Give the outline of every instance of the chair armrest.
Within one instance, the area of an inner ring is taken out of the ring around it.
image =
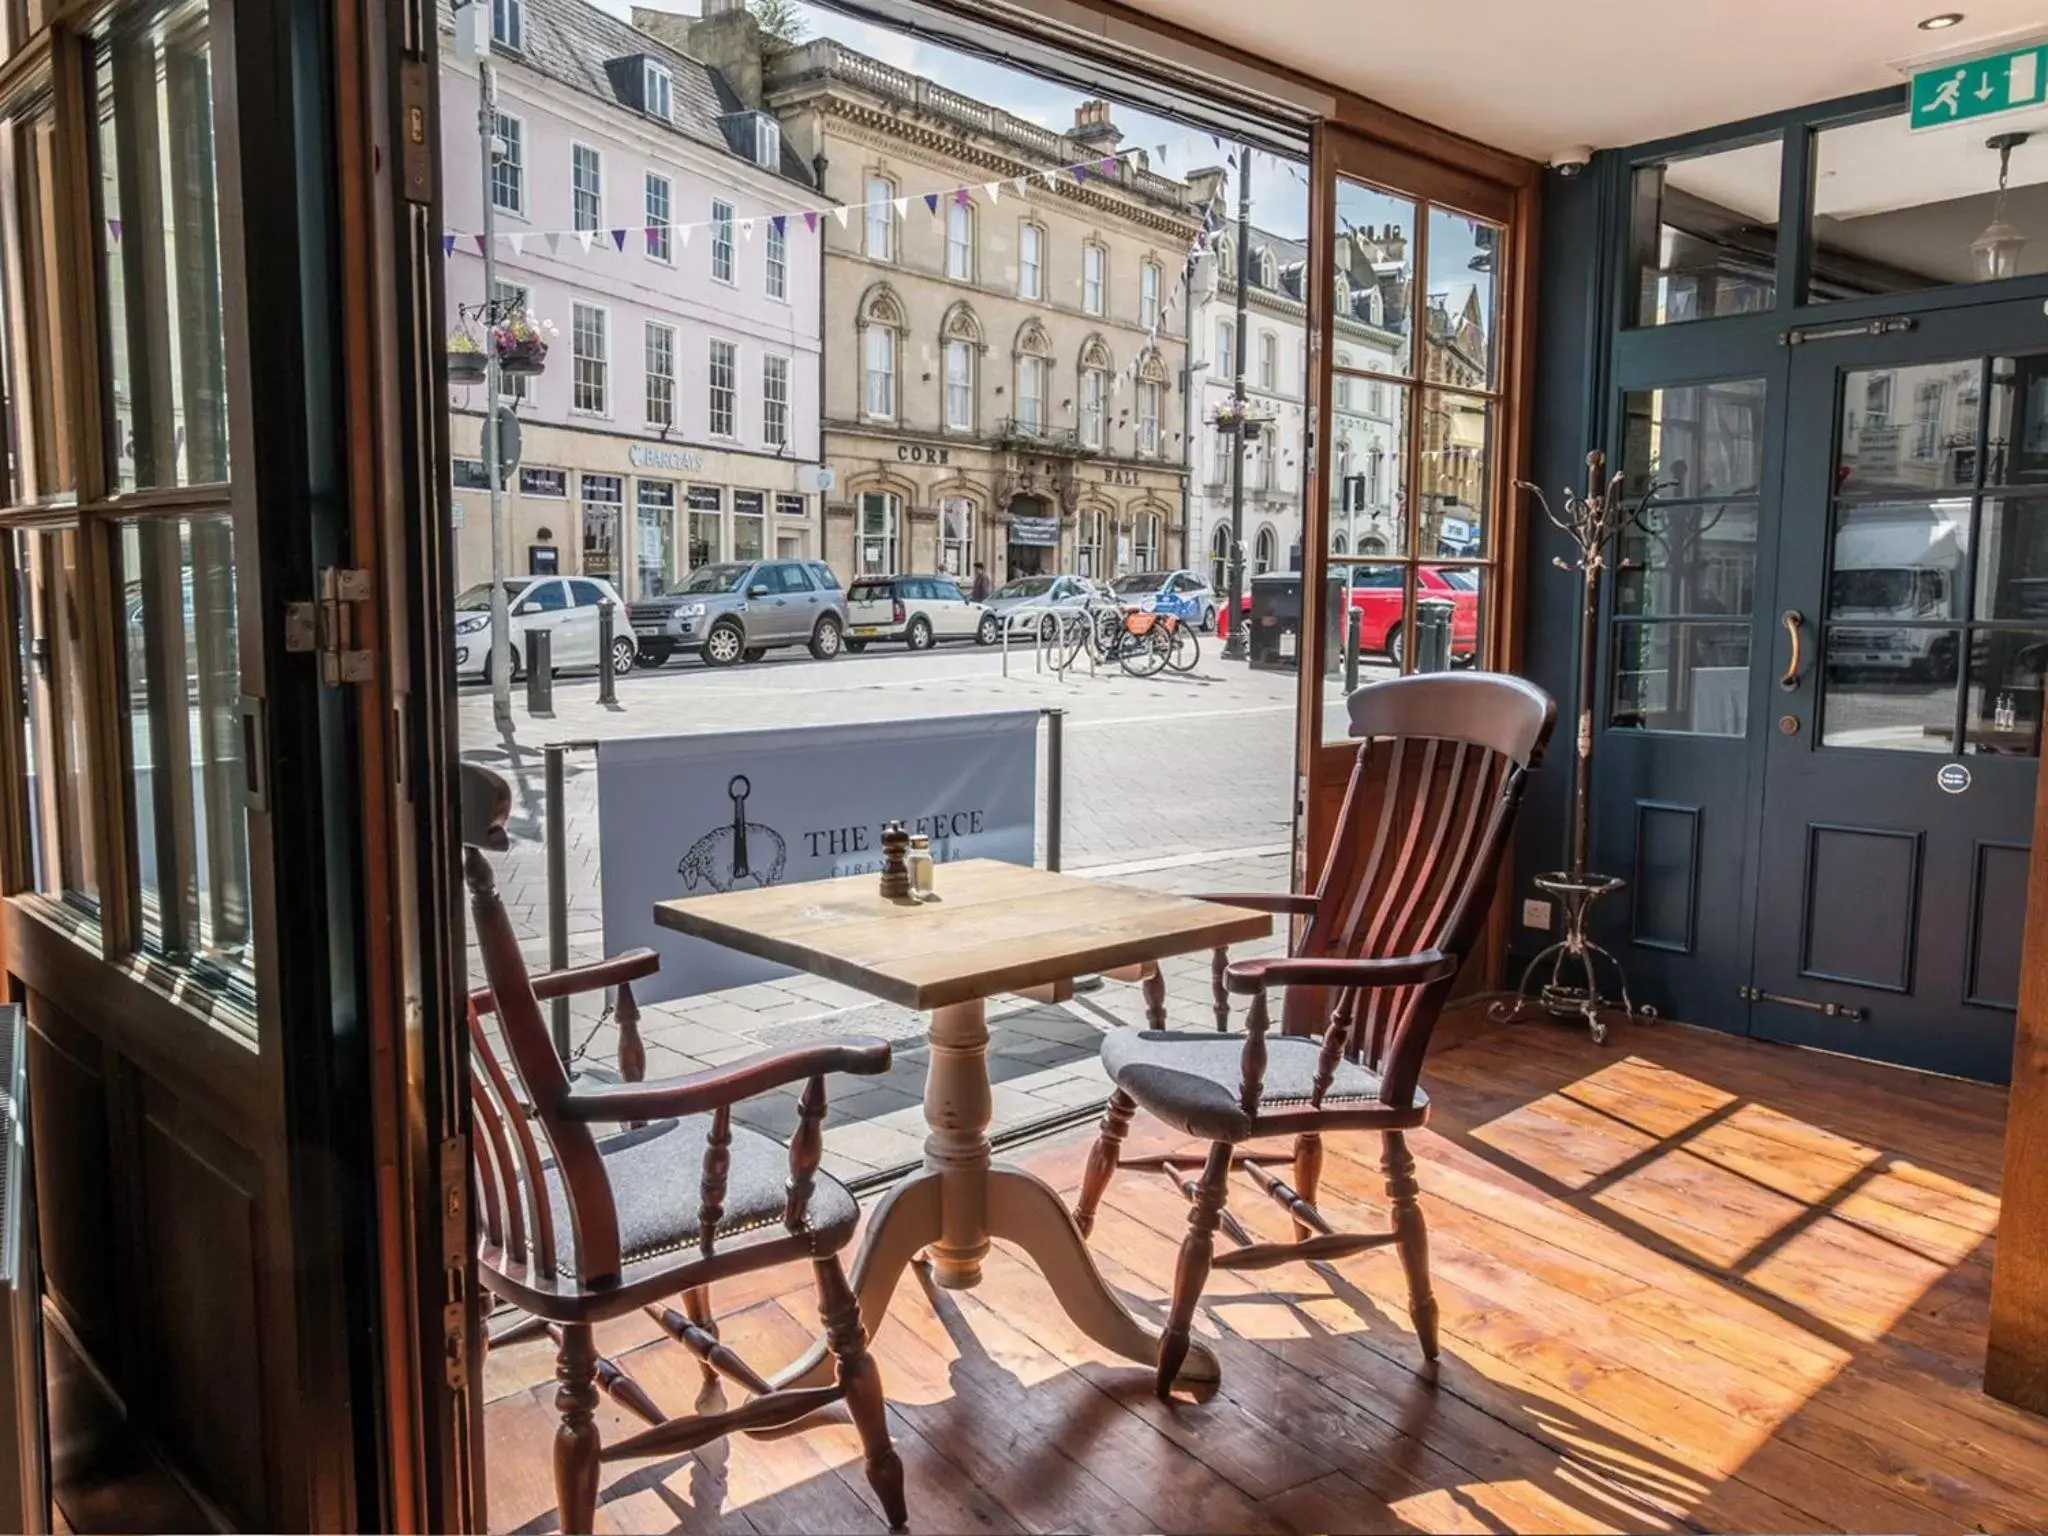
[[[1251,910],[1283,915],[1313,915],[1319,908],[1319,898],[1312,894],[1268,893],[1198,893],[1194,899],[1215,904],[1229,905]]]
[[[660,960],[654,949],[640,948],[585,965],[542,974],[531,979],[530,986],[536,1001],[542,1001],[617,986],[655,974],[659,970]],[[495,1003],[490,989],[486,987],[473,990],[469,999],[480,1016],[495,1011]]]
[[[648,1120],[704,1113],[790,1083],[835,1072],[872,1076],[888,1071],[892,1054],[889,1042],[873,1037],[855,1037],[829,1044],[768,1053],[695,1074],[643,1083],[572,1087],[558,1102],[563,1118],[583,1122]]]
[[[1225,975],[1229,991],[1240,994],[1259,994],[1274,984],[1358,988],[1417,985],[1444,979],[1457,971],[1456,959],[1433,949],[1415,955],[1383,958],[1274,958],[1239,961],[1230,965]]]

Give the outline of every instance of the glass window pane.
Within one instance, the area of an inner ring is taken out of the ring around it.
[[[7,377],[11,426],[13,497],[46,500],[76,490],[76,476],[71,446],[69,351],[57,343],[62,329],[53,197],[58,180],[53,125],[46,116],[8,123],[0,147],[0,176],[13,191],[11,212],[18,220],[19,238],[0,242],[6,260],[4,324],[9,336]]]
[[[1961,621],[1971,506],[1967,497],[1925,502],[1842,503],[1836,509],[1826,618],[1829,623],[1948,623]]]
[[[1331,552],[1347,556],[1401,554],[1407,553],[1407,502],[1403,482],[1407,459],[1408,389],[1376,380],[1340,379],[1334,409],[1334,447],[1328,457]]]
[[[1749,622],[1615,622],[1612,633],[1610,725],[1616,728],[1741,737],[1747,733],[1751,628]]]
[[[1904,113],[1825,129],[1814,136],[1810,299],[1815,302],[1908,292],[2048,271],[2048,162],[2040,137],[2013,150],[2008,189],[2002,204],[1998,194],[1999,154],[1984,144],[1990,130],[1911,134]]]
[[[123,523],[119,535],[128,708],[125,713],[135,774],[128,788],[137,829],[145,943],[168,959],[193,962],[219,979],[249,970],[249,899],[234,565],[230,516],[221,513]]]
[[[1826,633],[1826,658],[1822,705],[1822,743],[1831,746],[1944,753],[1952,751],[1960,635],[1954,630],[1884,626],[1830,626]]]
[[[1431,382],[1464,389],[1497,388],[1497,298],[1494,279],[1499,263],[1501,230],[1496,225],[1432,206],[1427,217],[1428,315],[1426,378]]]
[[[1719,498],[1756,495],[1762,474],[1764,383],[1759,378],[1628,392],[1626,400],[1625,489],[1630,498],[1642,496],[1655,484],[1664,499]]]
[[[1408,566],[1398,564],[1359,563],[1331,560],[1328,570],[1331,579],[1339,583],[1344,604],[1337,618],[1337,643],[1329,659],[1332,670],[1325,682],[1322,739],[1328,743],[1348,738],[1349,721],[1345,700],[1353,688],[1399,676],[1407,648],[1404,628],[1409,580]]]
[[[1975,481],[1982,370],[1981,358],[1851,371],[1843,378],[1836,492],[1842,494],[1911,494],[1972,485]]]
[[[1636,324],[1654,327],[1773,308],[1782,144],[1775,136],[1762,142],[1636,169],[1631,217],[1631,264],[1637,286]]]
[[[1756,568],[1757,506],[1753,501],[1715,504],[1667,506],[1656,502],[1622,530],[1618,540],[1614,609],[1617,614],[1642,617],[1747,616],[1753,611]]]
[[[224,482],[227,477],[226,373],[223,340],[207,7],[203,0],[188,1],[120,26],[100,46],[95,77],[99,101],[99,187],[103,216],[94,222],[107,315],[107,454],[112,484],[122,490]]]
[[[2048,623],[2048,495],[1987,499],[1983,507],[1978,546],[1974,618]]]
[[[70,894],[96,910],[98,879],[88,800],[82,710],[85,693],[78,669],[79,613],[76,600],[77,536],[73,529],[50,533],[18,532],[12,535],[20,618],[31,857],[35,890],[54,898]]]
[[[1345,338],[1353,327],[1369,331],[1390,372],[1407,375],[1414,371],[1411,335],[1413,260],[1409,243],[1416,227],[1416,204],[1409,199],[1340,178],[1336,182],[1336,249],[1333,309],[1338,337]]]
[[[2025,357],[1993,358],[1988,451],[1984,480],[1985,485],[2031,486],[2048,484],[2048,352]]]
[[[1483,552],[1483,510],[1488,504],[1488,483],[1493,417],[1492,407],[1477,397],[1427,389],[1422,400],[1418,555],[1448,558],[1475,557]]]
[[[2048,670],[2048,630],[1997,630],[1973,631],[1967,706],[1965,751],[1978,754],[2039,757],[2041,744],[2044,670]]]

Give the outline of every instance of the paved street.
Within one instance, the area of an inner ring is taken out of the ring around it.
[[[967,648],[912,655],[885,650],[819,663],[797,650],[722,672],[685,659],[619,679],[617,710],[600,708],[593,676],[557,678],[554,720],[530,719],[519,688],[509,737],[494,726],[488,692],[467,691],[462,699],[463,752],[505,771],[515,784],[514,849],[498,861],[500,886],[536,970],[546,955],[544,747],[548,742],[956,714],[1031,707],[1064,710],[1063,866],[1070,871],[1183,891],[1286,886],[1295,676],[1222,663],[1211,640],[1196,673],[1134,680],[1118,671],[1060,676],[1036,669],[1030,646],[1011,650],[1006,678],[1001,651]],[[835,1083],[829,1154],[842,1173],[857,1177],[916,1160],[925,1133],[919,1102],[926,1062],[920,1019],[832,982],[799,977],[648,1007],[643,1023],[652,1075],[678,1074],[824,1035],[871,1032],[899,1042],[890,1077]],[[1140,1019],[1137,988],[1111,983],[1057,1008],[1011,1003],[991,1010],[997,1131],[1097,1103],[1107,1090],[1094,1060],[1101,1031]],[[572,960],[602,955],[595,756],[579,748],[565,759],[565,811]],[[1209,1023],[1208,957],[1195,955],[1168,967],[1169,1003],[1175,1022]],[[605,1061],[615,1047],[593,998],[575,1009],[574,1039]],[[777,1095],[743,1117],[778,1135],[788,1132],[795,1096]]]

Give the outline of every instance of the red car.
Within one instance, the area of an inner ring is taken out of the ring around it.
[[[1349,567],[1351,580],[1350,601],[1360,614],[1362,650],[1383,654],[1399,665],[1405,650],[1402,632],[1403,568],[1399,566]],[[1469,665],[1478,648],[1479,628],[1480,576],[1467,568],[1419,566],[1417,570],[1418,599],[1434,597],[1453,604],[1451,650],[1454,664]],[[1248,591],[1240,599],[1240,612],[1249,613],[1250,596]],[[1219,622],[1219,633],[1227,633],[1228,623]]]

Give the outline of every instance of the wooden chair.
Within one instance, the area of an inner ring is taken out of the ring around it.
[[[1115,1086],[1085,1169],[1074,1218],[1085,1235],[1117,1167],[1162,1169],[1191,1206],[1159,1359],[1156,1392],[1166,1399],[1186,1353],[1194,1311],[1209,1269],[1255,1270],[1293,1261],[1332,1260],[1380,1245],[1397,1245],[1406,1271],[1413,1323],[1427,1361],[1438,1357],[1437,1307],[1430,1290],[1425,1227],[1406,1132],[1426,1122],[1429,1101],[1417,1083],[1431,1032],[1463,961],[1482,931],[1524,784],[1554,725],[1554,703],[1532,684],[1500,674],[1448,673],[1403,678],[1360,689],[1349,698],[1351,732],[1361,743],[1320,884],[1312,894],[1223,894],[1206,898],[1306,920],[1289,957],[1231,962],[1222,949],[1214,955],[1214,1031],[1164,1029],[1163,1001],[1148,992],[1148,1030],[1111,1032],[1102,1055]],[[1339,1234],[1316,1207],[1324,1132],[1379,1131],[1393,1226],[1386,1232]],[[1227,1179],[1236,1165],[1294,1218],[1296,1242],[1259,1243],[1225,1211]],[[1198,1179],[1181,1174],[1186,1155],[1122,1159],[1121,1147],[1138,1107],[1210,1146]],[[1239,1148],[1259,1138],[1293,1135],[1292,1187]],[[1232,993],[1251,998],[1245,1032],[1227,1034]],[[1269,1035],[1269,989],[1286,987],[1281,1034]],[[1213,1255],[1219,1224],[1237,1248]]]
[[[511,796],[504,778],[479,765],[462,765],[464,866],[483,964],[517,1087],[472,1010],[473,1173],[480,1206],[479,1272],[483,1289],[544,1321],[558,1345],[554,1470],[563,1531],[591,1531],[601,1462],[682,1453],[733,1432],[781,1426],[844,1400],[863,1442],[867,1474],[893,1530],[906,1525],[903,1470],[888,1431],[883,1390],[839,1256],[858,1224],[858,1206],[844,1186],[820,1170],[826,1073],[882,1074],[891,1060],[887,1042],[861,1038],[757,1056],[730,1066],[665,1081],[609,1083],[570,1078],[550,1038],[540,999],[653,970],[645,953],[533,981],[529,977],[483,850],[503,851]],[[799,1259],[814,1266],[826,1339],[838,1366],[833,1386],[776,1390],[717,1337],[708,1290],[714,1282]],[[751,1397],[730,1411],[669,1418],[621,1369],[595,1354],[593,1325],[645,1308],[713,1374],[735,1381]],[[804,1080],[796,1129],[788,1147],[733,1122],[732,1106],[748,1097]],[[650,1427],[602,1446],[593,1417],[600,1385]],[[661,1304],[680,1294],[687,1316]]]

